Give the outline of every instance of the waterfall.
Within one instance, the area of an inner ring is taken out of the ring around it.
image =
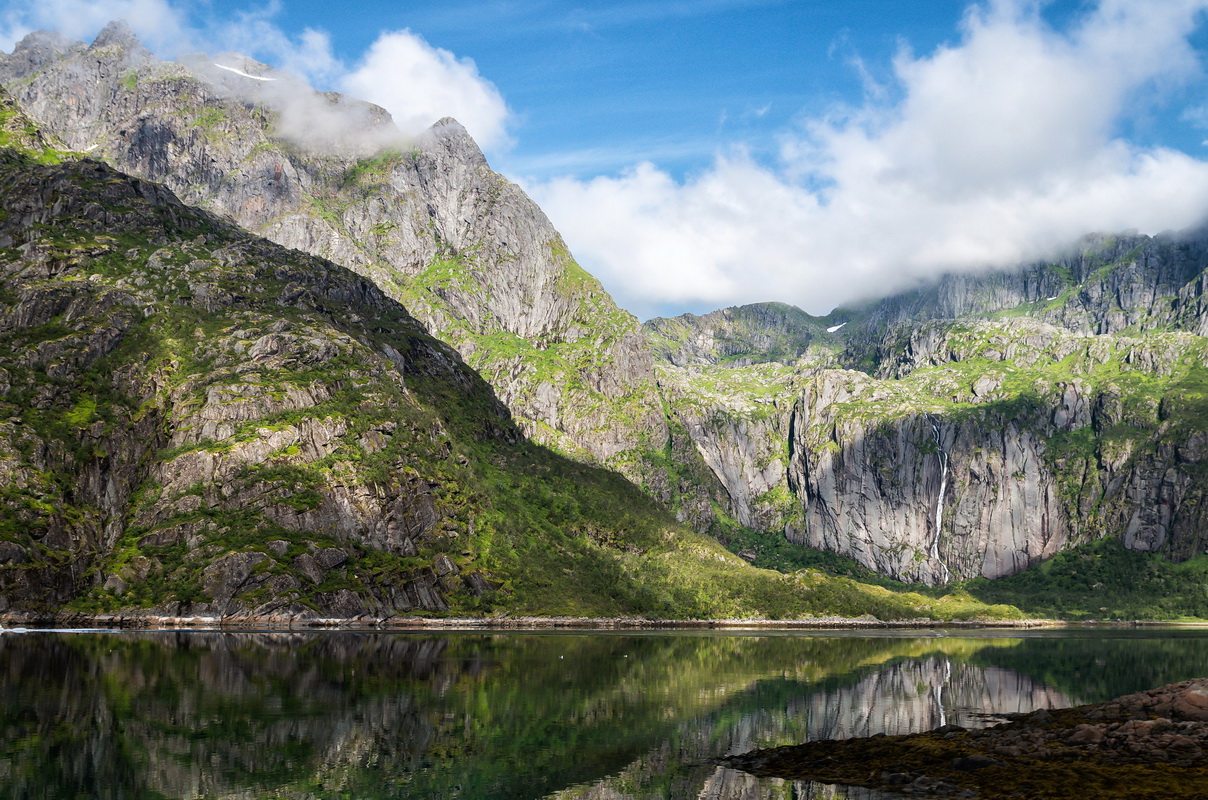
[[[943,448],[940,431],[936,419],[928,413],[927,417],[931,425],[934,440],[940,460],[941,470],[941,482],[934,515],[934,533],[929,554],[941,566],[941,582],[947,581],[951,573],[947,566],[941,558],[939,549],[943,515],[943,510],[948,478],[949,456]]]
[[[944,677],[942,683],[933,686],[933,700],[938,711],[940,724],[941,727],[947,724],[947,720],[946,713],[943,702],[943,689],[947,686],[951,679],[951,663],[949,658],[944,657]]]

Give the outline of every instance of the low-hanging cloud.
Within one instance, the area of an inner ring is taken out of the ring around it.
[[[479,73],[474,62],[432,45],[410,30],[383,32],[355,64],[349,66],[334,54],[328,34],[311,28],[291,37],[274,22],[282,7],[276,0],[239,12],[233,19],[203,22],[205,4],[198,0],[12,0],[0,7],[0,50],[9,51],[25,34],[38,29],[56,30],[72,39],[91,40],[109,20],[124,19],[148,47],[165,59],[198,52],[223,53],[237,52],[257,59],[295,77],[269,89],[261,87],[256,91],[284,110],[300,109],[325,121],[323,139],[340,130],[340,122],[314,98],[310,86],[341,91],[386,108],[405,137],[414,137],[445,115],[456,117],[486,151],[509,146],[507,130],[511,113],[497,88]],[[364,111],[352,102],[347,107],[350,130],[360,128]]]
[[[680,183],[648,162],[619,175],[584,181],[566,178],[529,186],[586,268],[596,273],[622,304],[641,315],[765,300],[790,301],[818,314],[847,302],[904,288],[943,271],[982,269],[1043,257],[1089,232],[1134,229],[1150,233],[1196,225],[1208,215],[1208,163],[1171,149],[1139,147],[1113,135],[1113,128],[1136,102],[1199,73],[1200,66],[1188,38],[1199,23],[1208,0],[1173,0],[1161,3],[1103,0],[1064,34],[1047,27],[1033,1],[1005,0],[968,10],[958,42],[920,57],[903,50],[893,62],[897,93],[870,93],[865,106],[838,110],[829,118],[808,120],[784,139],[777,166],[760,165],[740,151],[720,155],[711,168]]]

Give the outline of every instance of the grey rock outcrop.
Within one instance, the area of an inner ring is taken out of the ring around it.
[[[659,388],[672,420],[671,448],[682,473],[691,478],[678,488],[677,502],[681,517],[706,530],[716,522],[715,504],[738,523],[756,530],[783,530],[788,520],[798,517],[787,489],[788,441],[796,374],[772,364],[746,367],[678,367],[659,365]]]
[[[1176,236],[1088,236],[1061,258],[984,274],[947,275],[926,288],[872,302],[850,311],[835,313],[850,316],[855,322],[845,332],[848,343],[847,364],[873,363],[879,376],[900,375],[911,370],[911,363],[900,360],[907,340],[919,325],[968,318],[1026,319],[1084,336],[1109,335],[1175,328],[1202,334],[1204,322],[1203,275],[1208,253],[1202,233],[1192,231]]]
[[[864,420],[857,413],[838,418],[835,412],[845,404],[877,402],[875,391],[862,373],[825,372],[812,380],[795,412],[793,450],[789,479],[805,509],[804,526],[787,532],[791,540],[851,557],[879,572],[915,582],[940,583],[959,577],[1008,575],[1063,549],[1073,534],[1054,479],[1045,467],[1044,438],[1009,417],[991,414],[954,422],[920,411]]]

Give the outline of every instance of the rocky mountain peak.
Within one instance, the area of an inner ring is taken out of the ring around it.
[[[95,50],[112,47],[128,51],[145,53],[150,57],[150,52],[144,47],[133,30],[126,21],[120,19],[109,22],[100,32],[95,39],[90,49]]]
[[[644,324],[646,337],[657,358],[678,366],[721,364],[740,366],[769,362],[794,363],[809,347],[812,341],[827,338],[827,320],[810,315],[794,306],[773,302],[766,302],[717,310],[701,316],[686,314],[673,318],[654,318]]]
[[[480,148],[464,126],[453,117],[447,116],[440,119],[422,134],[418,143],[426,149],[436,149],[444,152],[458,161],[473,166],[487,168],[487,162]]]
[[[0,65],[5,66],[5,71],[20,75],[30,74],[39,70],[71,51],[84,49],[84,44],[69,39],[56,31],[36,31],[28,34],[16,44],[11,54],[7,55],[0,53]]]
[[[157,60],[151,51],[144,46],[128,23],[123,20],[113,20],[105,26],[86,50],[87,56],[96,60],[99,69],[121,70],[124,74]]]

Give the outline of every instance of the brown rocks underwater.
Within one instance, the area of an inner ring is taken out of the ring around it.
[[[1103,703],[1014,715],[1006,722],[979,731],[948,724],[922,734],[808,742],[804,744],[756,751],[721,759],[718,763],[760,776],[861,786],[913,795],[970,798],[1042,798],[1050,800],[1069,798],[1151,798],[1203,800],[1208,794],[1208,679],[1195,679],[1125,696]]]

